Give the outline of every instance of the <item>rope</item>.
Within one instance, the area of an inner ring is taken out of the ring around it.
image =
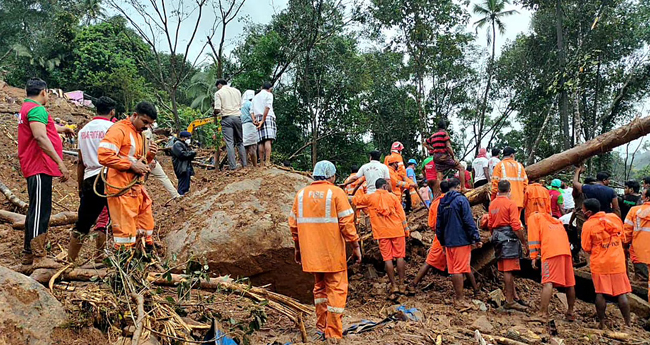
[[[103,198],[114,197],[118,197],[123,195],[127,193],[131,188],[137,184],[141,184],[145,182],[148,176],[148,173],[144,179],[140,179],[137,175],[130,183],[123,187],[119,187],[109,184],[107,180],[106,176],[108,169],[107,167],[103,167],[99,174],[96,177],[93,186],[94,193],[98,196]],[[107,186],[108,187],[118,190],[116,193],[110,193],[102,194],[97,190],[97,186],[100,179],[100,177],[105,185],[105,190]],[[144,149],[143,150],[143,156],[140,161],[146,164],[146,156],[149,149],[149,143],[143,131],[142,136]]]

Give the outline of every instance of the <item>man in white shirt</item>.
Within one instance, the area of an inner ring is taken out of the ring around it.
[[[380,162],[381,154],[380,152],[375,150],[369,153],[370,157],[370,162],[363,165],[358,171],[356,176],[351,176],[346,184],[346,185],[351,183],[362,177],[365,177],[367,184],[367,194],[373,194],[376,190],[376,182],[380,177],[390,182],[390,172],[387,166]]]
[[[488,183],[490,180],[489,161],[487,157],[487,151],[485,148],[481,148],[476,158],[472,162],[472,167],[474,171],[474,183],[473,187],[477,188]]]
[[[252,109],[255,117],[258,123],[257,127],[259,136],[259,158],[261,163],[263,161],[266,166],[270,166],[270,160],[272,148],[272,142],[276,139],[277,133],[276,117],[273,108],[273,96],[272,92],[273,88],[271,82],[265,82],[262,87],[262,90],[252,99]]]
[[[491,155],[493,156],[489,159],[488,163],[489,171],[489,175],[492,176],[493,174],[494,167],[500,162],[499,156],[501,152],[499,149],[495,148],[491,150]]]
[[[99,196],[94,191],[94,181],[103,168],[98,159],[98,146],[108,130],[113,124],[111,120],[115,115],[116,102],[110,98],[105,96],[98,99],[95,103],[97,116],[80,130],[78,134],[78,152],[77,175],[78,188],[81,200],[78,212],[78,219],[71,233],[68,254],[69,261],[74,262],[77,257],[85,238],[89,233],[91,228],[104,208],[107,207],[107,199]],[[96,247],[99,252],[104,249],[106,237],[105,229],[97,228]],[[104,193],[104,184],[101,178],[97,182],[97,189],[100,193]]]
[[[246,153],[243,143],[243,134],[242,125],[240,117],[241,113],[241,93],[238,89],[228,86],[226,80],[220,79],[215,82],[218,90],[215,94],[214,113],[215,116],[221,117],[221,122],[223,137],[226,144],[228,158],[229,170],[236,170],[236,160],[235,147],[237,147],[243,168],[247,166]]]

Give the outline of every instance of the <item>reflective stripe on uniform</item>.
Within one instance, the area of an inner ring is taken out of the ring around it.
[[[542,243],[539,241],[531,241],[527,243],[530,245],[539,245]]]
[[[136,239],[135,237],[124,237],[126,238],[120,237],[114,237],[114,242],[117,244],[124,244],[135,243]]]
[[[105,142],[100,142],[98,148],[103,148],[108,149],[115,152],[115,153],[119,153],[119,148],[115,145],[111,143]]]
[[[295,219],[296,217],[295,213],[293,212],[294,211],[290,212],[289,218]]]
[[[339,308],[328,306],[327,308],[328,312],[330,312],[340,314],[344,313],[345,309],[346,308]]]
[[[326,217],[330,217],[331,213],[332,203],[332,190],[330,189],[327,190],[325,208],[325,212],[324,216]]]
[[[301,217],[297,218],[297,224],[312,223],[316,224],[331,223],[338,223],[338,218],[332,217]]]
[[[298,194],[298,217],[301,218],[303,217],[303,206],[304,194],[304,190],[301,190]]]
[[[314,300],[314,304],[316,305],[324,303],[327,303],[328,301],[328,299],[326,298],[315,298]]]
[[[345,210],[338,213],[338,218],[341,218],[354,214],[354,211],[351,209],[347,209],[349,210]]]
[[[634,224],[631,220],[627,219],[625,219],[624,223],[630,225],[634,225]]]

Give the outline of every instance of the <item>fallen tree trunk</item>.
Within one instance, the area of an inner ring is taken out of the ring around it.
[[[562,152],[558,153],[539,162],[526,167],[526,172],[530,181],[535,179],[555,173],[573,165],[579,164],[590,157],[608,152],[617,147],[644,136],[650,132],[650,116],[642,118],[637,118],[628,124],[611,131],[603,134],[589,141]],[[486,201],[489,196],[491,186],[489,184],[472,190],[466,194],[472,206]]]
[[[17,230],[21,230],[25,228],[25,220],[26,216],[21,214],[16,213],[2,210],[0,210],[0,220],[11,224],[13,228]],[[73,212],[65,211],[51,216],[49,224],[51,226],[58,226],[71,224],[76,222],[78,218],[77,212]]]
[[[26,210],[28,208],[28,204],[16,196],[4,183],[0,182],[0,190],[7,198],[10,202],[22,210]]]

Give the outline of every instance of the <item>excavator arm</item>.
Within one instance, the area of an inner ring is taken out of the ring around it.
[[[187,131],[191,133],[197,128],[211,123],[215,123],[215,117],[210,116],[212,117],[200,118],[202,119],[197,119],[191,122],[187,128]]]

